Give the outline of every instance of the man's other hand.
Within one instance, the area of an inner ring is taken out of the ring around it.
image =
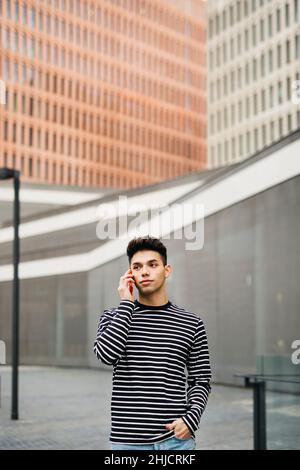
[[[174,433],[176,437],[182,439],[186,439],[192,436],[189,429],[185,423],[184,422],[182,418],[178,418],[171,423],[166,424],[165,427],[169,430],[174,430]]]

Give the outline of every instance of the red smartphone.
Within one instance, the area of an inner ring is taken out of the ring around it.
[[[133,285],[132,281],[129,281],[129,290],[132,295],[133,293]],[[129,273],[132,274],[132,272],[130,269]]]

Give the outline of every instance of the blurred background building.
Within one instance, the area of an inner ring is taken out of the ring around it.
[[[201,169],[206,166],[206,110],[205,17],[202,0],[113,0],[109,1],[57,0],[2,0],[0,4],[1,38],[0,61],[1,72],[0,77],[6,84],[6,105],[0,107],[0,166],[16,167],[22,171],[22,181],[70,186],[113,188],[127,188],[145,185]]]
[[[300,93],[295,90],[300,88],[300,0],[208,0],[207,5],[208,27],[207,54],[208,60],[208,164],[210,168],[229,164],[246,158],[296,129],[300,127]]]
[[[21,214],[22,218],[38,214],[46,211],[61,208],[65,208],[95,199],[98,199],[110,193],[114,192],[114,189],[104,188],[89,188],[54,185],[43,183],[21,183],[20,194]],[[11,181],[1,181],[0,190],[0,228],[11,224],[12,220],[12,205],[14,198],[14,192]]]

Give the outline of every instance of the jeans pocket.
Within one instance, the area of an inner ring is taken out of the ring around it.
[[[196,445],[195,441],[192,437],[186,438],[179,438],[175,436],[174,435],[173,440],[175,446],[174,449],[181,450],[195,450]]]

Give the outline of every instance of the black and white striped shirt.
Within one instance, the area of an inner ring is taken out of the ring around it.
[[[174,435],[174,431],[165,428],[165,424],[173,422],[177,418],[182,418],[194,437],[199,425],[201,416],[205,408],[211,388],[210,382],[211,372],[206,332],[202,321],[197,315],[179,307],[170,301],[160,306],[146,306],[137,301],[121,300],[118,307],[105,310],[100,317],[97,335],[94,345],[94,352],[103,363],[113,365],[113,382],[111,406],[111,428],[110,441],[131,444],[144,444],[162,441]]]

